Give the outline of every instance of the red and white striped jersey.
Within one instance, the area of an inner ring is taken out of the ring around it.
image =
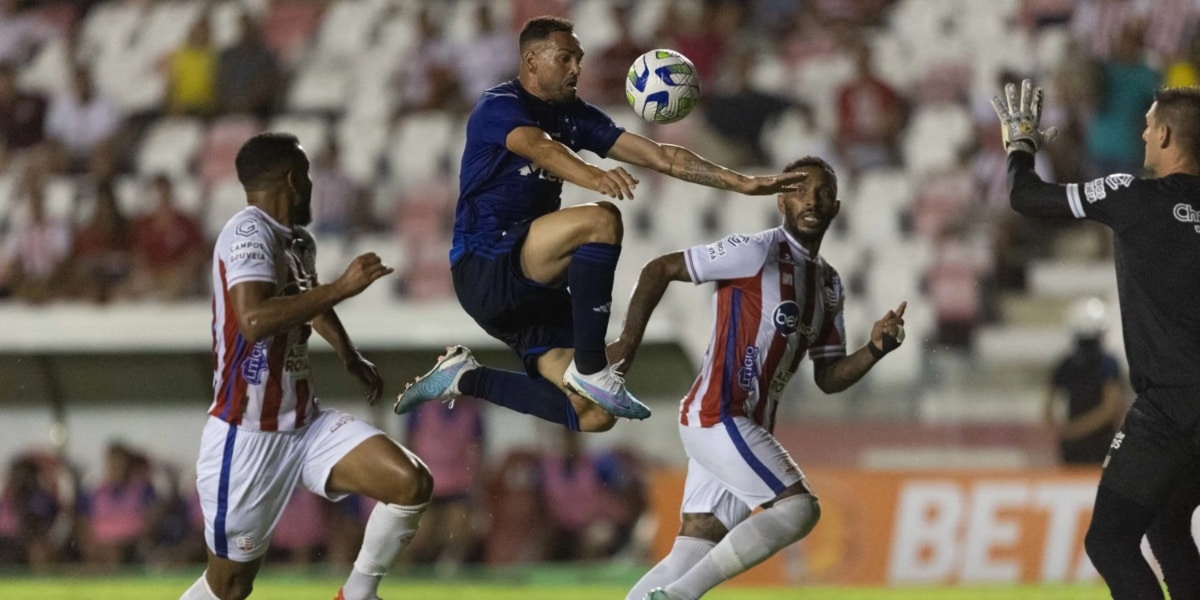
[[[701,371],[682,403],[680,421],[684,426],[709,427],[731,417],[744,416],[772,431],[779,398],[806,352],[814,359],[846,355],[843,313],[844,290],[838,273],[819,256],[811,256],[782,226],[749,236],[734,234],[712,244],[691,247],[683,252],[692,282],[716,282],[713,332]]]
[[[214,366],[213,379],[214,399],[208,414],[247,429],[263,431],[287,431],[301,428],[314,413],[316,405],[309,383],[310,374],[307,341],[312,331],[311,325],[307,324],[250,344],[240,332],[231,299],[230,289],[240,283],[256,281],[273,283],[276,296],[296,295],[315,286],[315,243],[306,229],[284,226],[256,207],[248,206],[227,222],[217,239],[213,259],[213,320],[212,325]]]

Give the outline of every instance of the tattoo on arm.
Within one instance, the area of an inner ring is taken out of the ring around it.
[[[695,157],[685,157],[678,176],[687,181],[720,189],[730,189],[730,185],[720,177],[719,168],[711,163]]]

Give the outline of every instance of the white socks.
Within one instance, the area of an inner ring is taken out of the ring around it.
[[[690,569],[697,563],[715,546],[715,542],[699,538],[680,536],[675,538],[674,544],[669,554],[665,557],[649,571],[635,584],[626,597],[626,600],[643,600],[646,594],[654,588],[664,586],[676,580]]]
[[[819,504],[816,497],[810,494],[800,494],[782,499],[769,508],[748,518],[736,526],[705,556],[680,578],[665,587],[667,592],[684,600],[695,600],[718,584],[739,574],[760,563],[783,548],[801,539],[809,533],[818,521],[820,514]]]
[[[368,519],[361,548],[351,573],[342,590],[345,600],[376,600],[380,579],[393,564],[399,552],[412,541],[427,503],[414,506],[401,506],[382,503],[376,505]]]
[[[206,573],[202,573],[198,580],[181,595],[180,600],[220,600],[210,588],[206,580]]]

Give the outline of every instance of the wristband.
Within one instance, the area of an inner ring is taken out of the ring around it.
[[[887,353],[881,349],[877,348],[872,341],[868,341],[867,348],[871,355],[876,359],[882,359]]]

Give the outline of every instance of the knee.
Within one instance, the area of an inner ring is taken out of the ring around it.
[[[613,202],[601,201],[587,207],[588,213],[585,218],[589,228],[589,243],[600,243],[617,244],[621,243],[623,236],[623,223],[620,211]]]
[[[411,461],[399,468],[387,497],[377,499],[387,503],[402,506],[412,506],[426,503],[432,498],[434,479],[427,467],[421,461]]]
[[[250,596],[253,589],[253,577],[237,575],[232,575],[227,577],[220,577],[214,580],[211,575],[207,582],[211,588],[213,593],[222,600],[244,600]]]
[[[789,529],[792,533],[791,543],[797,541],[807,536],[815,527],[820,520],[821,508],[817,497],[809,493],[797,495],[795,500],[790,503],[795,506],[791,511],[791,525]]]

